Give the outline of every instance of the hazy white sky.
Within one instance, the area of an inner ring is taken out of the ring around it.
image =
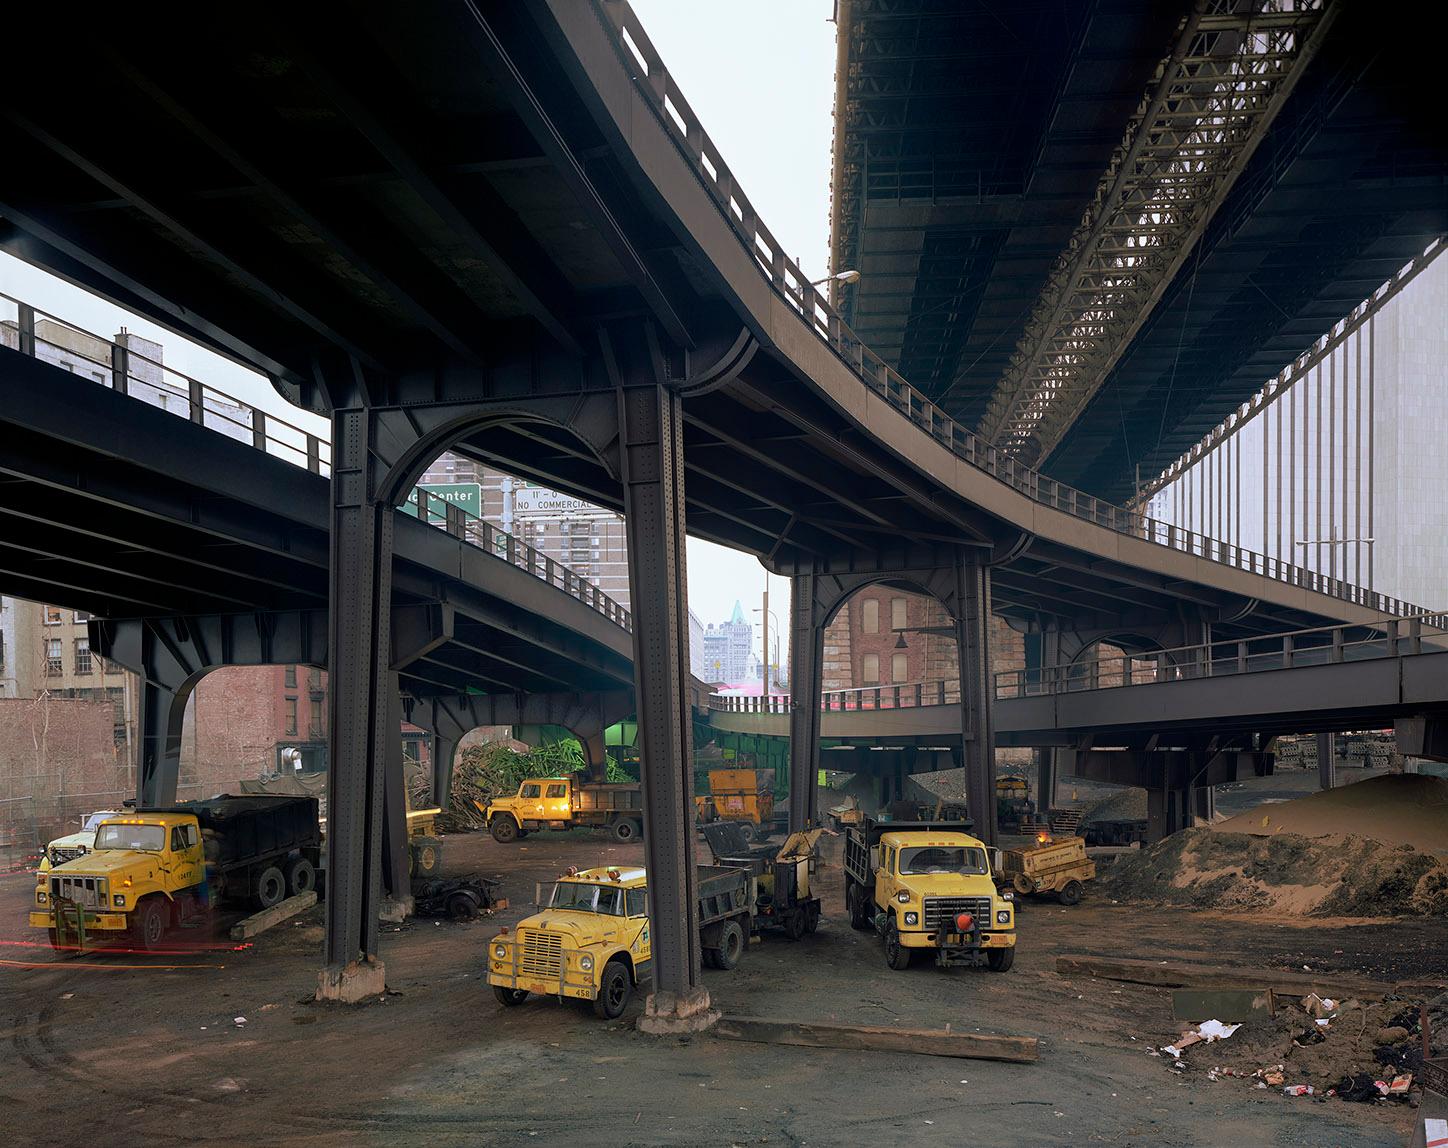
[[[835,41],[832,0],[735,0],[723,6],[680,0],[634,0],[633,7],[694,111],[769,228],[813,279],[828,272],[829,188]],[[326,423],[285,403],[264,378],[224,358],[0,252],[0,290],[96,334],[112,337],[121,327],[164,344],[166,365],[316,433],[326,433]],[[767,574],[755,558],[691,538],[688,550],[689,606],[706,624],[727,619],[737,599],[755,624]],[[770,577],[771,609],[784,627],[788,625],[788,580]],[[0,305],[0,317],[13,317],[9,305]],[[781,634],[781,654],[788,645]]]

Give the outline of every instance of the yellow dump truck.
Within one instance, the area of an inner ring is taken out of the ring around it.
[[[1081,900],[1085,882],[1095,877],[1095,863],[1087,858],[1084,839],[1074,836],[1052,840],[1047,838],[1030,847],[1003,851],[1001,871],[996,877],[1002,884],[1009,882],[1016,893],[1023,895],[1054,894],[1063,905],[1075,905]]]
[[[529,778],[522,782],[516,795],[473,803],[485,817],[492,836],[501,843],[510,843],[532,832],[545,829],[564,830],[577,826],[605,827],[617,841],[639,841],[643,832],[643,808],[641,786],[638,782],[612,783],[591,783],[572,777]]]
[[[487,978],[499,1003],[509,1007],[522,1004],[530,994],[592,1001],[596,1015],[609,1020],[622,1015],[636,987],[651,977],[652,940],[648,912],[647,876],[643,868],[601,867],[565,873],[549,887],[540,885],[535,898],[540,910],[519,923],[513,932],[505,928],[488,943]],[[733,969],[742,956],[751,930],[756,888],[750,873],[738,868],[699,866],[697,879],[701,945],[707,964],[723,970]]]
[[[861,825],[846,829],[844,859],[846,908],[856,929],[874,929],[884,937],[886,964],[897,971],[908,967],[916,950],[932,950],[939,968],[984,962],[995,972],[1012,968],[1016,938],[1013,903],[997,892],[991,876],[987,847],[969,833],[971,822],[888,822],[867,818]]]
[[[735,822],[743,826],[747,839],[766,836],[774,829],[774,771],[770,769],[717,769],[708,772],[709,794],[694,797],[699,824],[710,824],[721,821]]]
[[[286,896],[315,889],[321,844],[316,798],[253,795],[220,797],[129,813],[100,822],[90,852],[38,875],[29,925],[47,930],[56,949],[84,949],[88,940],[126,936],[138,948],[150,951],[161,946],[169,930],[205,915],[220,899],[248,899],[258,908],[270,907]]]

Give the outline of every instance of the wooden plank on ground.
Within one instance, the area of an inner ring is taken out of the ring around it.
[[[940,1056],[1028,1063],[1038,1059],[1038,1043],[1035,1038],[976,1034],[937,1029],[921,1029],[733,1016],[724,1016],[712,1030],[715,1035],[725,1039],[818,1048],[822,1047],[866,1051],[906,1052]]]
[[[1393,984],[1328,973],[1291,973],[1253,968],[1098,957],[1080,954],[1064,954],[1057,957],[1056,970],[1059,974],[1080,975],[1165,987],[1224,988],[1265,991],[1304,996],[1312,991],[1324,996],[1382,997],[1394,989]]]
[[[230,931],[231,940],[242,940],[251,938],[265,931],[271,927],[312,907],[317,903],[318,897],[316,891],[308,891],[285,899],[272,906],[244,919],[233,926]]]

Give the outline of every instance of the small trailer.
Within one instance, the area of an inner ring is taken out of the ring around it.
[[[1002,867],[997,876],[998,884],[1007,884],[1022,896],[1054,894],[1060,903],[1073,906],[1081,900],[1085,882],[1094,878],[1096,873],[1095,863],[1087,858],[1084,838],[1072,836],[1043,842],[1027,848],[1002,851]]]
[[[741,823],[721,822],[704,826],[704,834],[718,867],[748,870],[757,887],[752,929],[780,928],[791,941],[815,931],[821,915],[821,900],[811,889],[811,872],[816,843],[823,830],[813,830],[791,834],[780,846],[753,844],[743,835]]]

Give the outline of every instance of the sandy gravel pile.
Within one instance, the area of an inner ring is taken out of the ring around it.
[[[1405,845],[1396,846],[1358,836],[1312,838],[1286,831],[1265,837],[1198,826],[1172,835],[1156,845],[1121,855],[1098,879],[1108,896],[1121,900],[1287,915],[1376,917],[1448,914],[1448,859]]]
[[[1401,774],[1381,776],[1331,790],[1310,794],[1291,801],[1260,806],[1217,824],[1218,832],[1272,836],[1285,833],[1313,837],[1365,837],[1391,846],[1404,846],[1448,856],[1448,779],[1422,775]]]

